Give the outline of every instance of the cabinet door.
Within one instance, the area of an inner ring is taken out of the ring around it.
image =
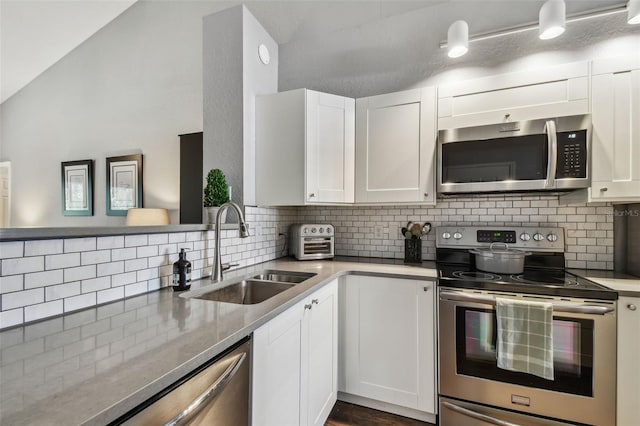
[[[252,421],[253,425],[277,426],[286,425],[297,425],[300,419],[300,391],[301,345],[303,304],[297,304],[256,330],[253,335]]]
[[[340,350],[342,371],[340,389],[346,393],[414,409],[435,413],[436,390],[435,371],[435,347],[433,283],[421,281],[391,278],[348,276],[344,291],[344,302],[341,301],[341,325]]]
[[[300,405],[302,417],[300,423],[302,425],[320,426],[324,424],[330,413],[337,399],[337,367],[338,305],[337,280],[312,295],[307,304],[310,308],[304,310],[303,332],[302,339],[302,377],[301,386],[302,392]]]
[[[592,120],[593,126],[592,149],[592,173],[591,198],[595,201],[640,201],[640,119],[640,60],[635,60],[637,69],[612,69],[612,62],[594,61],[594,73],[602,70],[612,71],[592,76]]]
[[[640,298],[620,297],[618,301],[618,333],[617,378],[617,424],[621,426],[638,424],[640,417],[640,365],[638,361],[640,354],[640,341],[639,337],[640,323]]]
[[[440,86],[438,90],[438,130],[451,129],[509,122],[585,114],[589,113],[589,85],[588,78],[589,66],[588,62],[575,62],[542,69],[520,71],[453,83]]]
[[[307,188],[306,201],[310,203],[321,202],[354,202],[355,122],[355,100],[348,98],[307,90],[306,119],[306,168]]]
[[[357,203],[416,202],[421,203],[435,203],[435,156],[436,138],[435,87],[412,90],[360,99],[356,100],[356,191],[355,198]]]

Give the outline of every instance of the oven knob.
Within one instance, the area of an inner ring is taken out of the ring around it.
[[[458,232],[457,232],[453,234],[454,239],[458,240],[462,238],[462,234]]]
[[[521,241],[529,241],[531,238],[530,234],[526,233],[521,233],[519,237]]]
[[[556,242],[558,240],[558,236],[556,234],[550,233],[546,237],[549,242]]]
[[[442,234],[442,238],[445,239],[449,239],[451,238],[451,234],[449,232],[445,232]]]
[[[326,231],[328,233],[326,234],[331,234],[331,229],[329,226]]]
[[[309,228],[305,228],[307,227],[303,228],[303,232],[304,234],[308,234],[309,232]]]
[[[317,231],[317,230],[314,226],[312,229],[311,227],[311,232],[314,233],[318,232]]]
[[[536,233],[533,235],[533,239],[536,241],[541,241],[545,239],[545,238],[542,234],[538,233]]]

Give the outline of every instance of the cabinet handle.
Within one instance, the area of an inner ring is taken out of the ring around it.
[[[632,311],[636,311],[637,308],[636,305],[632,304],[628,304],[627,307],[628,309]]]
[[[425,192],[424,195],[426,197],[430,196],[429,195],[429,193]]]
[[[424,292],[429,291],[430,288],[425,286],[424,288],[423,286],[423,290],[426,291]]]
[[[602,192],[604,192],[608,191],[608,188],[607,187],[604,187],[600,188],[601,193]]]
[[[313,299],[312,302],[312,304],[318,304],[319,302],[319,300],[317,299]]]
[[[304,307],[305,310],[309,309],[310,311],[312,308],[312,304],[305,304]]]
[[[310,193],[309,196],[309,198],[314,198],[315,197],[315,193]]]

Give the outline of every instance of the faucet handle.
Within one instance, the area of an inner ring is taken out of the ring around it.
[[[223,263],[222,266],[222,270],[224,271],[228,270],[233,267],[239,266],[239,264],[237,263],[233,264],[229,263]]]

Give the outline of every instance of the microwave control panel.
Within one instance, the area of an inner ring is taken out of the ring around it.
[[[556,179],[567,178],[586,178],[587,156],[587,130],[578,130],[580,131],[560,132],[557,133],[557,147],[558,151],[557,160]]]

